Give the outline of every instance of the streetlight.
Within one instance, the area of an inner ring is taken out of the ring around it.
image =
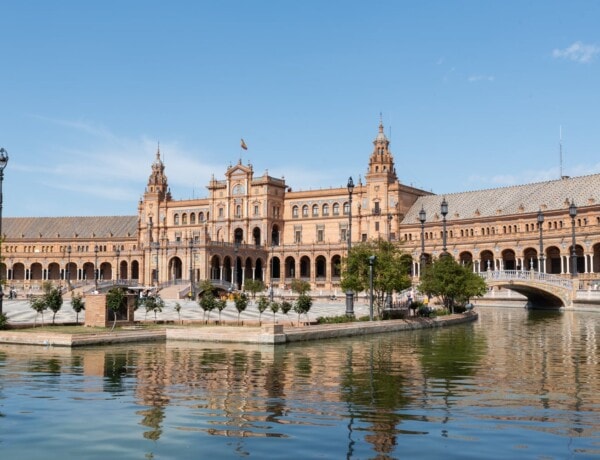
[[[388,213],[387,219],[388,221],[388,242],[391,242],[391,224],[393,217],[391,213]]]
[[[349,261],[350,254],[351,250],[352,226],[352,196],[354,189],[354,183],[351,175],[348,180],[347,187],[349,197],[348,218],[348,224],[347,243],[348,247],[347,256]],[[354,317],[353,300],[353,291],[350,289],[346,291],[346,316],[350,317]]]
[[[368,260],[369,264],[369,283],[370,289],[369,310],[369,315],[370,321],[373,321],[373,267],[376,259],[376,255],[371,255]]]
[[[572,277],[577,277],[578,272],[577,271],[577,256],[576,249],[575,226],[575,218],[577,214],[577,209],[574,203],[573,198],[569,207],[569,216],[571,217],[572,227],[572,239],[571,262],[571,271]]]
[[[443,217],[443,245],[442,252],[440,256],[444,257],[450,254],[447,253],[446,239],[447,235],[446,234],[446,216],[448,213],[448,204],[444,196],[442,203],[441,204],[441,213]]]
[[[2,190],[2,186],[4,175],[4,170],[7,165],[9,159],[7,151],[3,148],[0,148],[0,268],[2,259],[1,255],[2,235],[2,205],[3,201]],[[2,275],[0,271],[0,314],[4,313],[3,312],[3,298],[4,294],[2,284]]]
[[[67,248],[67,253],[68,259],[66,271],[66,275],[68,288],[69,292],[71,290],[70,275],[70,263],[71,249],[72,251],[71,245],[68,245]]]
[[[537,219],[539,230],[539,253],[538,262],[539,266],[538,269],[539,273],[544,273],[544,263],[543,234],[543,230],[544,216],[540,208],[537,215]]]
[[[237,279],[237,267],[238,241],[236,240],[234,244],[234,268],[233,285],[235,290],[239,289],[238,288]]]
[[[269,294],[270,302],[272,303],[274,298],[273,281],[273,268],[274,264],[273,261],[274,243],[275,242],[271,241],[271,249],[270,270],[270,284],[269,282],[270,289]]]
[[[94,274],[94,279],[95,289],[97,292],[98,288],[98,278],[99,274],[98,267],[98,253],[99,249],[97,244],[94,248],[95,257]]]
[[[194,284],[193,262],[193,240],[191,235],[190,234],[189,241],[189,252],[190,256],[189,265],[189,269],[190,289],[191,299],[195,299]]]
[[[421,225],[421,248],[420,265],[419,276],[421,276],[423,268],[426,263],[425,248],[424,232],[424,228],[426,220],[426,213],[424,209],[423,204],[421,209],[418,214]]]
[[[120,248],[121,247],[117,246],[116,251],[116,257],[117,261],[116,268],[116,277],[117,285],[119,282],[119,262],[120,252]]]

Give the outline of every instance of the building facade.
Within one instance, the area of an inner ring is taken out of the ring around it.
[[[186,295],[192,284],[209,278],[226,289],[242,289],[249,278],[261,280],[278,294],[288,289],[293,278],[310,281],[314,294],[339,292],[341,267],[350,244],[384,237],[413,258],[413,275],[417,278],[423,261],[437,257],[444,250],[463,263],[471,263],[475,272],[491,270],[532,270],[572,277],[574,267],[582,286],[594,285],[600,276],[600,174],[495,189],[448,194],[442,197],[404,184],[398,180],[393,156],[381,123],[368,162],[367,173],[352,186],[296,192],[282,179],[263,174],[256,176],[252,165],[239,162],[227,169],[221,179],[212,178],[207,186],[208,194],[202,199],[176,200],[171,193],[159,150],[156,155],[136,216],[30,218],[5,218],[0,277],[18,292],[36,291],[45,280],[72,287],[120,282],[145,286],[180,286],[179,295]],[[447,213],[442,214],[442,200],[447,204]]]

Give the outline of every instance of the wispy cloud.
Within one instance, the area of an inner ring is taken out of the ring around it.
[[[468,77],[468,81],[471,82],[482,82],[480,81],[488,82],[492,82],[496,79],[495,78],[494,76],[486,75],[474,75]]]
[[[552,53],[552,57],[559,59],[565,59],[581,63],[590,63],[599,52],[600,54],[600,46],[589,44],[585,44],[581,41],[577,41],[565,49],[554,49]]]

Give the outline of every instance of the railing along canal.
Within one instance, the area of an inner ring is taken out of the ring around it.
[[[534,281],[546,284],[558,286],[568,289],[573,289],[573,283],[570,279],[566,279],[556,275],[544,273],[540,273],[535,271],[504,270],[502,271],[489,271],[478,273],[483,278],[492,281],[502,281],[504,280],[509,281],[513,280],[524,281]]]

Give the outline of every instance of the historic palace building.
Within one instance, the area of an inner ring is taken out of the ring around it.
[[[347,187],[295,192],[283,179],[270,177],[266,172],[257,177],[252,166],[239,163],[228,168],[221,179],[213,177],[207,185],[207,198],[181,200],[173,199],[159,150],[152,165],[147,185],[134,216],[26,218],[4,218],[0,278],[19,292],[39,289],[42,282],[48,280],[66,287],[103,285],[118,282],[143,286],[176,286],[180,295],[187,295],[194,284],[209,278],[224,288],[243,289],[246,280],[257,279],[274,288],[276,294],[288,288],[292,279],[300,278],[311,282],[314,294],[339,292],[341,265],[351,244],[378,238],[388,239],[412,257],[415,280],[423,262],[446,251],[462,263],[471,263],[475,272],[494,270],[532,270],[578,278],[582,286],[591,286],[600,278],[600,174],[486,190],[436,195],[399,182],[389,142],[380,123],[364,179],[349,180]]]

